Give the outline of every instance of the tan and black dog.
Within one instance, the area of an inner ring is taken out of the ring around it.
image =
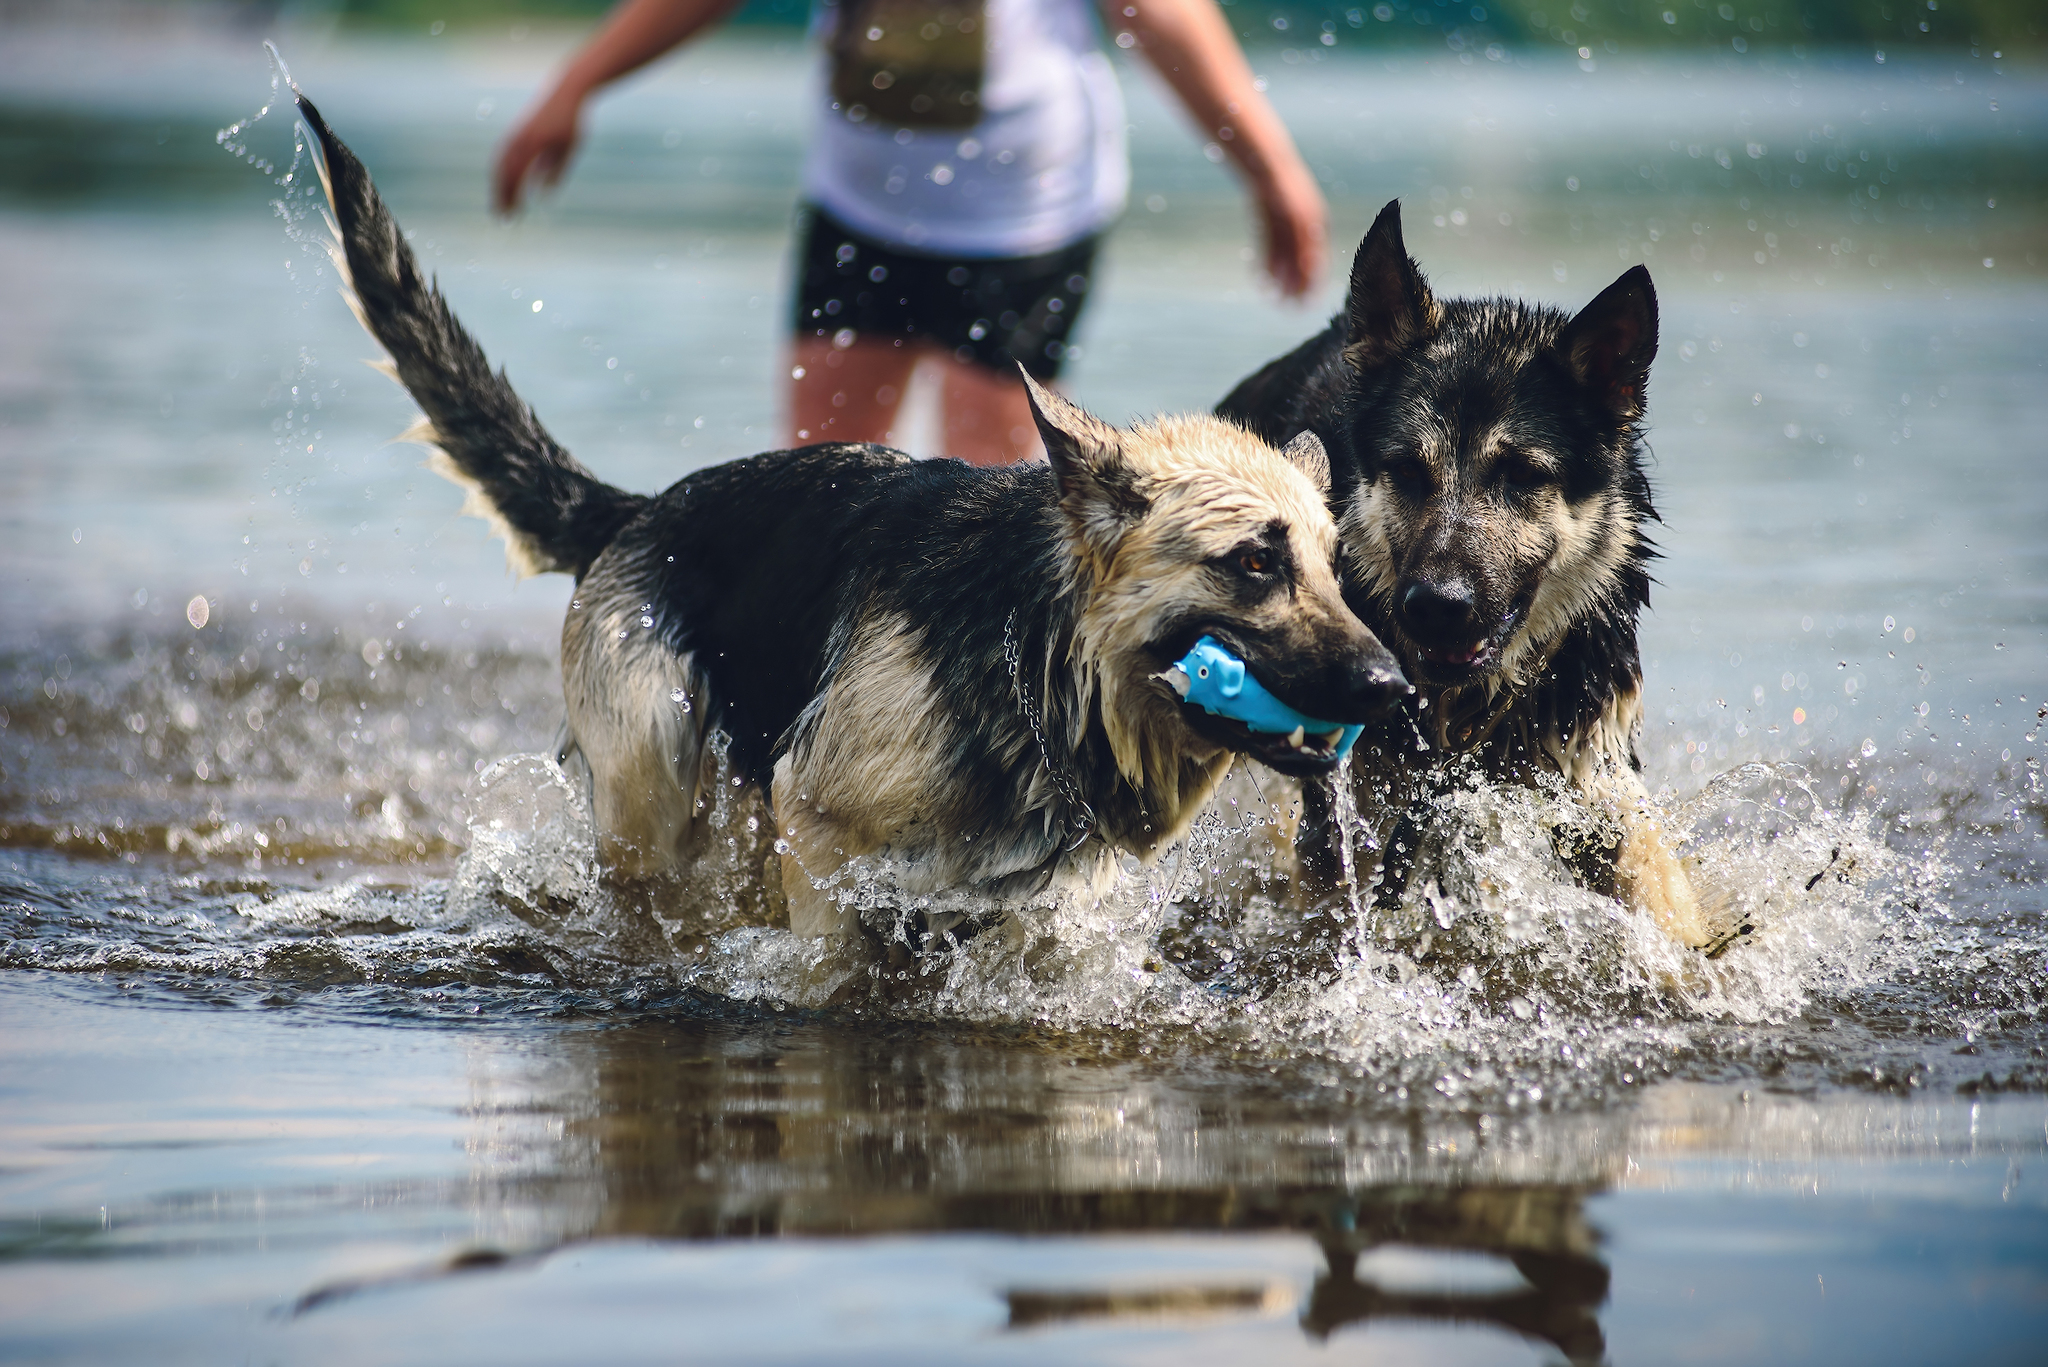
[[[1030,391],[1050,462],[990,471],[870,445],[833,444],[769,453],[696,472],[657,497],[607,486],[559,448],[455,320],[352,154],[302,98],[337,227],[336,259],[357,312],[426,416],[413,434],[505,539],[515,570],[569,572],[579,581],[562,636],[568,730],[590,769],[602,861],[615,877],[657,881],[680,862],[702,822],[708,737],[722,730],[734,772],[770,789],[792,929],[817,935],[856,930],[848,882],[869,871],[931,914],[869,928],[900,936],[952,928],[1021,899],[1104,887],[1123,852],[1148,861],[1180,837],[1240,752],[1294,775],[1329,772],[1342,732],[1264,736],[1186,704],[1160,676],[1205,634],[1229,646],[1269,690],[1302,713],[1336,723],[1369,722],[1409,691],[1392,657],[1342,601],[1325,458],[1313,435],[1284,451],[1207,414],[1114,429],[1036,385]]]
[[[1346,600],[1395,652],[1418,689],[1408,713],[1368,729],[1353,763],[1354,793],[1378,851],[1380,898],[1400,898],[1415,852],[1426,844],[1429,800],[1461,765],[1510,782],[1557,774],[1584,796],[1595,820],[1558,829],[1558,849],[1588,886],[1648,910],[1670,935],[1716,953],[1728,939],[1712,932],[1640,778],[1634,743],[1642,712],[1636,618],[1648,602],[1653,506],[1641,454],[1647,375],[1658,344],[1657,304],[1648,271],[1634,266],[1576,315],[1510,298],[1439,300],[1404,247],[1398,201],[1382,210],[1356,254],[1346,308],[1323,333],[1244,380],[1217,409],[1276,443],[1312,431],[1328,449]],[[1309,783],[1300,852],[1312,882],[1331,883],[1336,870],[1327,786]]]

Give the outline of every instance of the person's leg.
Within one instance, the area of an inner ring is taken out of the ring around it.
[[[1016,364],[1022,359],[1041,383],[1053,384],[1069,351],[1067,341],[1085,303],[1098,239],[1091,237],[1049,254],[1033,258],[960,262],[946,278],[958,288],[945,299],[947,313],[928,328],[936,341],[952,349],[941,353],[943,421],[947,452],[976,464],[1007,464],[1043,453]]]
[[[1019,378],[949,353],[933,353],[933,363],[942,368],[941,403],[944,452],[974,465],[995,466],[1031,459],[1043,452],[1024,388]]]
[[[888,437],[921,351],[905,338],[856,338],[849,346],[838,347],[832,338],[801,335],[794,338],[790,358],[789,408],[792,443],[799,445],[828,441],[883,442]]]

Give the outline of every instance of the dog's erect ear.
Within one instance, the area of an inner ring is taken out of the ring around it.
[[[1327,452],[1320,438],[1312,431],[1304,430],[1287,443],[1281,454],[1301,471],[1323,496],[1328,497],[1331,486],[1331,470]]]
[[[1343,354],[1354,370],[1362,371],[1381,364],[1436,328],[1440,317],[1438,306],[1417,264],[1407,255],[1402,234],[1399,200],[1387,203],[1364,238],[1354,259],[1347,305],[1347,343]]]
[[[1063,508],[1091,541],[1106,548],[1148,509],[1148,500],[1138,488],[1136,475],[1125,458],[1119,432],[1052,390],[1040,385],[1020,367],[1033,415],[1057,482]]]
[[[1644,412],[1647,373],[1657,350],[1658,316],[1654,291],[1648,270],[1640,264],[1627,271],[1566,325],[1554,345],[1556,352],[1576,379],[1619,419],[1632,420]]]

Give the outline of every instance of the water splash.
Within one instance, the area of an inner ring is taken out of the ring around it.
[[[254,114],[218,130],[215,136],[215,143],[239,159],[249,161],[268,174],[275,168],[257,156],[242,140],[244,134],[268,115],[276,103],[282,90],[294,88],[280,53],[274,44],[266,40],[264,46],[271,63],[270,98]]]
[[[269,177],[280,193],[269,202],[295,251],[290,266],[294,285],[300,287],[302,306],[312,304],[315,295],[303,286],[324,279],[329,266],[331,233],[321,181],[321,149],[301,119],[290,119],[291,156],[281,173],[273,159],[254,148],[254,132],[281,102],[291,103],[297,90],[278,47],[267,40],[264,45],[271,66],[269,98],[255,113],[216,131],[215,144]],[[282,385],[285,413],[271,425],[276,437],[274,458],[266,472],[274,497],[287,486],[294,495],[305,488],[304,463],[324,434],[317,426],[325,403],[340,396],[338,381],[328,381],[325,395],[317,382],[318,358],[304,346],[298,349],[295,368]]]
[[[1379,847],[1375,832],[1368,830],[1358,809],[1352,761],[1348,758],[1332,779],[1332,820],[1335,827],[1335,841],[1340,863],[1341,884],[1361,939],[1369,938],[1366,910],[1360,891],[1360,864],[1358,848],[1362,836],[1368,850],[1377,856]]]
[[[1181,849],[1099,901],[1042,901],[1013,909],[995,926],[895,966],[795,938],[734,906],[734,889],[683,881],[661,900],[695,913],[657,912],[685,981],[710,993],[786,1005],[1075,1030],[1141,1029],[1290,1054],[1309,1048],[1360,1066],[1473,1047],[1524,1054],[1543,1032],[1664,1022],[1668,1044],[1699,1022],[1781,1023],[1797,1018],[1816,990],[1853,991],[1896,967],[1903,940],[1896,901],[1939,878],[1939,860],[1900,861],[1873,834],[1867,821],[1822,807],[1800,770],[1753,764],[1726,776],[1675,816],[1707,899],[1758,927],[1738,951],[1713,962],[1673,942],[1647,918],[1581,888],[1557,853],[1550,831],[1583,816],[1567,794],[1466,782],[1438,799],[1443,839],[1420,852],[1408,895],[1357,923],[1363,930],[1311,978],[1258,989],[1240,970],[1298,947],[1306,921],[1285,899],[1268,810],[1232,812],[1228,800],[1205,814]],[[590,915],[596,901],[588,812],[549,761],[523,756],[485,774],[459,894],[487,867],[495,895],[530,922],[567,934],[575,914]],[[888,907],[900,884],[887,865],[857,865],[845,893],[866,915]],[[527,785],[501,818],[493,796],[515,774]],[[932,913],[946,899],[916,898],[894,910]],[[725,877],[745,872],[743,859],[720,865]]]
[[[2048,923],[2011,894],[2026,871],[2004,851],[2037,835],[2045,813],[2018,761],[1981,773],[1965,756],[1931,788],[1916,769],[1886,781],[1853,752],[1814,767],[1738,765],[1671,814],[1699,887],[1717,916],[1744,919],[1755,931],[1714,962],[1673,943],[1645,918],[1578,885],[1551,833],[1585,817],[1567,791],[1497,787],[1471,775],[1433,797],[1438,819],[1400,898],[1328,918],[1297,903],[1292,848],[1300,797],[1287,780],[1239,771],[1181,846],[1099,899],[1032,904],[910,962],[790,935],[769,895],[779,875],[766,808],[714,748],[707,761],[703,829],[678,878],[660,887],[611,886],[600,874],[584,774],[544,753],[560,713],[552,659],[366,638],[305,623],[281,630],[213,624],[194,637],[180,620],[175,635],[52,640],[0,660],[0,939],[8,965],[141,979],[200,994],[308,997],[385,1012],[619,1010],[633,1003],[682,1000],[1059,1034],[1106,1048],[1248,1058],[1411,1105],[1503,1108],[1590,1104],[1664,1075],[1794,1077],[1862,1085],[2048,1086],[2037,1060],[2048,979]],[[889,913],[893,870],[861,869],[848,891]]]
[[[592,815],[585,793],[548,756],[525,754],[498,760],[477,777],[468,823],[469,842],[448,892],[448,906],[461,912],[500,907],[521,920],[563,938],[604,908]]]

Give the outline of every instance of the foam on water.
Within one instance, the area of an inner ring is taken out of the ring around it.
[[[1057,1033],[1112,1049],[1258,1059],[1407,1104],[1507,1107],[1585,1103],[1664,1075],[2042,1087],[2048,928],[2024,897],[2045,803],[2033,770],[1964,756],[1934,785],[1874,754],[1734,767],[1670,813],[1716,918],[1755,929],[1713,961],[1670,941],[1649,920],[1579,886],[1556,852],[1552,829],[1586,819],[1567,792],[1455,782],[1437,800],[1443,818],[1397,905],[1376,905],[1370,892],[1303,912],[1285,882],[1296,794],[1284,779],[1238,772],[1184,843],[1147,870],[1128,859],[1116,890],[1098,902],[1040,901],[993,920],[910,961],[793,936],[775,923],[777,865],[766,806],[715,758],[712,807],[680,879],[659,888],[615,888],[600,875],[584,781],[551,757],[560,704],[551,660],[500,648],[435,646],[302,622],[243,627],[224,618],[199,633],[150,627],[43,642],[0,660],[4,965],[97,974],[210,998],[321,1001],[388,1014],[615,1011],[677,1001]],[[946,899],[900,899],[888,868],[859,868],[839,891],[883,931],[912,910],[941,925]],[[1355,870],[1372,868],[1376,836],[1345,812]]]
[[[1298,947],[1309,921],[1268,894],[1205,903],[1226,864],[1271,879],[1270,811],[1219,805],[1157,869],[1130,871],[1112,897],[1084,904],[1050,901],[1013,912],[994,927],[896,968],[762,924],[711,932],[670,921],[669,937],[694,949],[677,963],[680,984],[714,995],[769,1004],[1088,1033],[1111,1029],[1163,1046],[1321,1062],[1401,1095],[1426,1090],[1463,1103],[1538,1104],[1659,1076],[1701,1058],[1718,1026],[1795,1023],[1820,995],[1845,997],[1922,965],[1947,912],[1935,896],[1947,871],[1935,850],[1899,855],[1878,838],[1873,815],[1824,806],[1809,775],[1794,766],[1750,764],[1724,776],[1674,815],[1709,901],[1756,930],[1714,961],[1672,942],[1649,919],[1580,888],[1554,852],[1549,827],[1574,816],[1567,797],[1469,782],[1441,800],[1453,836],[1397,909],[1362,912],[1329,961],[1277,986],[1237,971]],[[584,916],[606,900],[595,881],[587,814],[566,777],[542,756],[502,763],[485,781],[520,810],[557,812],[546,824],[489,821],[464,859],[456,888],[487,885],[527,907],[570,884],[585,890]],[[1191,956],[1162,948],[1187,943],[1191,924],[1230,943]],[[678,899],[687,906],[726,907],[731,891]],[[866,893],[890,886],[884,870],[859,880]]]

